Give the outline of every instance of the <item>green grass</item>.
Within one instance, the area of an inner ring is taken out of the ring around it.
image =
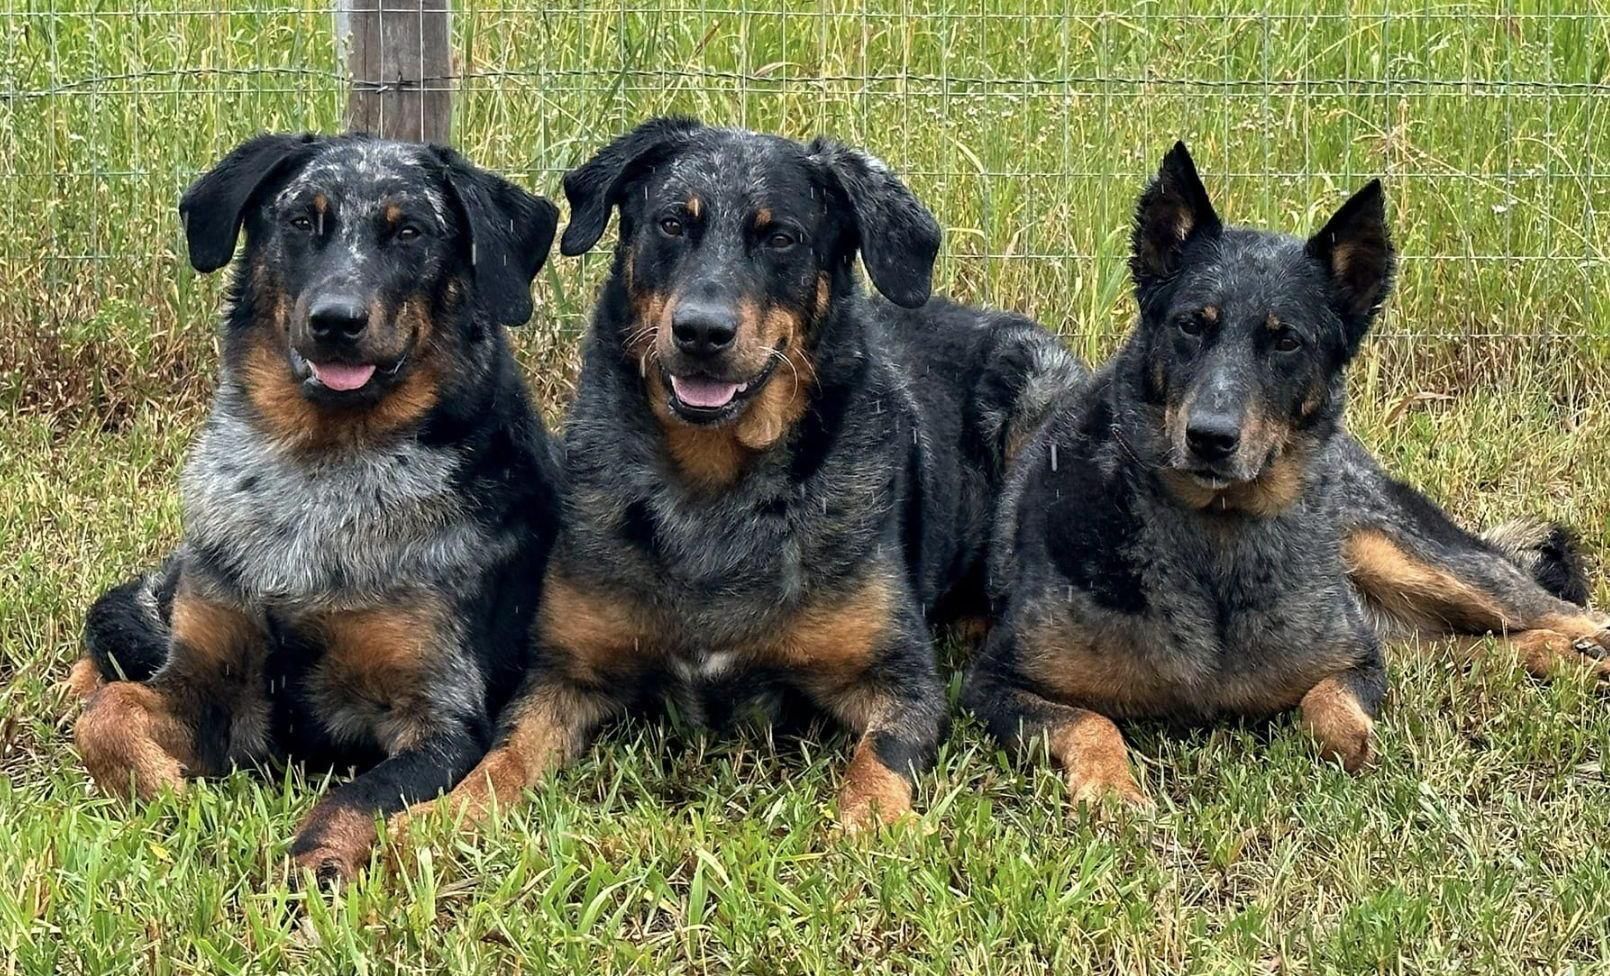
[[[71,708],[54,686],[73,657],[83,610],[99,590],[172,545],[179,531],[175,473],[206,401],[216,283],[184,268],[173,201],[196,170],[257,129],[336,126],[343,103],[325,2],[242,6],[13,0],[0,18],[0,698],[0,972],[852,971],[1106,972],[1610,972],[1610,788],[1603,765],[1610,725],[1604,698],[1571,681],[1539,686],[1497,657],[1464,665],[1439,646],[1395,653],[1378,770],[1355,780],[1322,765],[1291,723],[1184,733],[1140,727],[1132,738],[1157,814],[1090,818],[1069,811],[1054,772],[1009,762],[963,721],[920,794],[921,822],[866,842],[837,838],[828,815],[846,743],[833,737],[773,741],[763,728],[720,740],[656,726],[618,731],[480,843],[438,830],[333,899],[287,885],[287,839],[320,784],[242,774],[130,812],[91,791],[70,749]],[[758,4],[595,1],[538,14],[476,1],[457,12],[460,147],[552,195],[561,172],[631,121],[667,109],[804,136],[822,130],[873,148],[905,172],[948,231],[940,282],[951,295],[1035,313],[1092,358],[1109,351],[1131,312],[1122,263],[1127,206],[1172,139],[1187,137],[1223,214],[1240,221],[1310,228],[1368,176],[1385,175],[1405,264],[1400,291],[1354,378],[1354,428],[1398,470],[1473,523],[1532,512],[1573,522],[1595,552],[1610,550],[1610,399],[1604,381],[1610,330],[1610,8],[1513,0],[1499,17],[1480,6],[1311,3],[1113,4],[1110,12],[1048,0],[828,2],[771,13]],[[538,320],[519,335],[532,384],[555,416],[574,376],[577,338],[603,262],[596,256],[543,271]]]

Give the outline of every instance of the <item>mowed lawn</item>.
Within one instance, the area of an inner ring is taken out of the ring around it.
[[[727,738],[666,726],[625,725],[479,840],[438,823],[335,896],[304,892],[288,875],[287,842],[323,781],[294,770],[238,774],[133,810],[92,790],[70,746],[74,707],[56,686],[77,654],[82,614],[99,590],[160,555],[179,535],[176,472],[206,406],[216,283],[184,264],[173,202],[193,174],[256,129],[335,127],[344,102],[326,3],[16,3],[0,16],[0,842],[0,972],[1113,972],[1117,973],[1610,972],[1610,700],[1582,681],[1532,682],[1499,653],[1470,662],[1437,645],[1396,649],[1377,769],[1355,779],[1322,764],[1290,721],[1187,732],[1143,725],[1129,731],[1154,814],[1072,811],[1054,770],[1008,760],[963,719],[919,792],[920,819],[873,838],[834,833],[831,803],[848,744],[831,732],[784,738],[757,727]],[[947,229],[940,285],[952,295],[1036,314],[1092,359],[1109,352],[1131,314],[1124,265],[1129,201],[1175,137],[1187,138],[1222,214],[1233,220],[1310,229],[1370,176],[1384,175],[1404,262],[1400,292],[1354,374],[1353,427],[1399,471],[1474,525],[1532,512],[1576,525],[1599,566],[1610,539],[1610,12],[1601,4],[1440,4],[1423,13],[1375,3],[1071,4],[1054,0],[790,5],[786,13],[728,0],[667,6],[621,0],[505,7],[476,0],[456,12],[459,146],[552,196],[560,173],[631,122],[667,109],[804,136],[823,130],[871,148],[904,172]],[[540,278],[538,318],[518,335],[531,382],[556,423],[571,385],[587,306],[604,260],[556,259]],[[946,666],[957,676],[967,648],[946,641]]]

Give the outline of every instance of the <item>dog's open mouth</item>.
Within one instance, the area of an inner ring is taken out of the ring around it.
[[[356,399],[364,399],[398,374],[404,362],[400,360],[390,367],[382,368],[376,363],[350,363],[311,360],[292,348],[290,355],[293,370],[300,379],[305,393],[317,399],[346,401]]]
[[[764,386],[776,367],[779,357],[772,357],[761,373],[743,382],[696,376],[680,376],[667,372],[666,377],[670,391],[669,401],[672,411],[681,419],[694,424],[717,424],[737,416],[745,406]]]
[[[372,364],[353,365],[336,363],[321,364],[310,360],[309,365],[312,376],[316,381],[335,391],[348,392],[360,389],[367,384],[377,368]]]

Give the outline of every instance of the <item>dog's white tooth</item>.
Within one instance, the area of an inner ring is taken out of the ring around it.
[[[748,388],[748,383],[743,383],[738,385],[736,392],[741,393],[746,392]]]

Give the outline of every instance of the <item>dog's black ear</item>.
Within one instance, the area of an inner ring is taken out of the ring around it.
[[[582,254],[594,246],[607,226],[611,210],[621,201],[623,192],[634,176],[666,156],[702,126],[696,119],[681,117],[661,117],[644,122],[630,132],[618,137],[586,162],[564,175],[563,186],[571,211],[570,220],[561,240],[560,252],[567,257]]]
[[[534,311],[530,285],[547,258],[557,227],[558,209],[549,201],[530,193],[498,175],[476,166],[450,148],[432,147],[446,165],[446,182],[467,221],[475,294],[500,325],[517,326],[527,321]]]
[[[1338,310],[1342,313],[1350,352],[1360,344],[1376,313],[1391,290],[1396,259],[1386,220],[1384,190],[1378,178],[1353,195],[1306,244],[1306,252],[1323,265],[1329,277]]]
[[[1197,236],[1217,234],[1222,227],[1184,142],[1177,143],[1163,159],[1159,171],[1140,196],[1135,212],[1130,267],[1137,290],[1143,293],[1178,271],[1179,257],[1187,242]]]
[[[305,158],[319,137],[309,134],[264,134],[244,142],[190,185],[182,197],[179,208],[185,232],[190,260],[195,269],[205,273],[215,271],[227,264],[233,256],[237,239],[248,205],[270,176]]]
[[[932,274],[941,241],[941,228],[933,216],[899,177],[877,158],[820,136],[809,145],[807,152],[822,167],[827,178],[843,192],[853,214],[855,231],[852,246],[859,249],[873,285],[892,302],[907,308],[919,308],[929,299],[932,288]]]

